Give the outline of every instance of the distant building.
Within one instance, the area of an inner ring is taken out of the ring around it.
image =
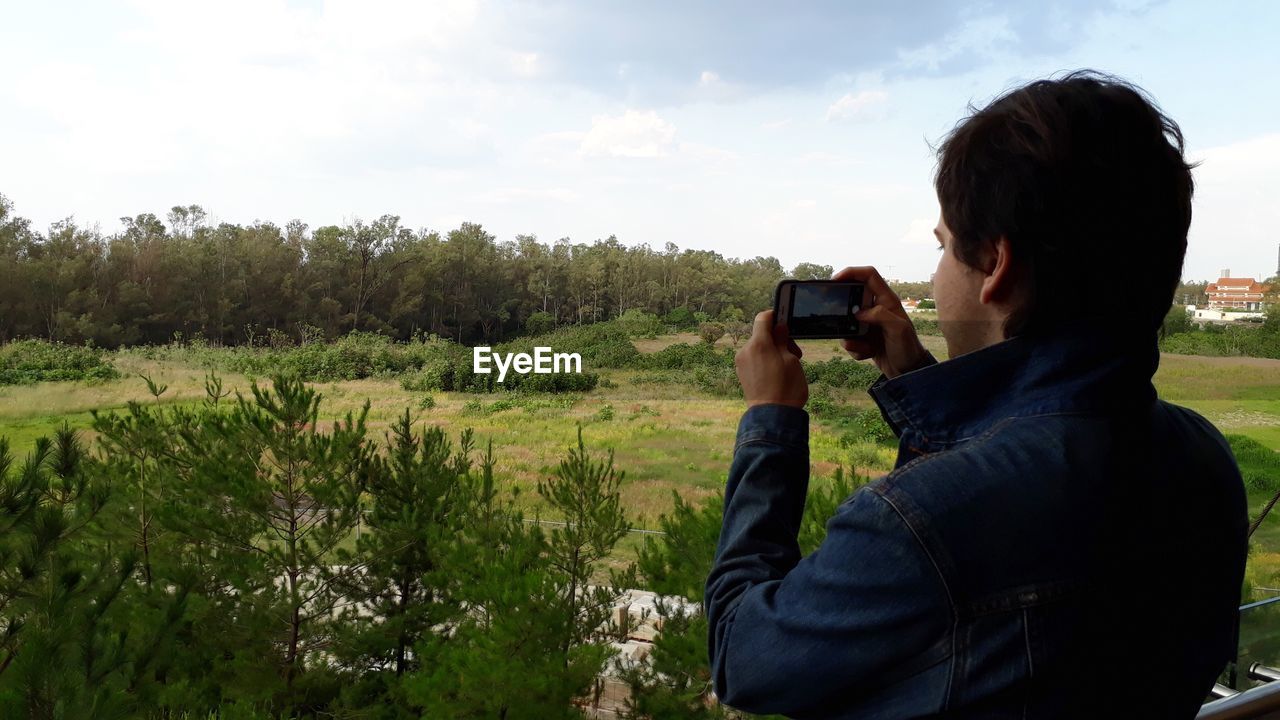
[[[1263,295],[1270,289],[1252,278],[1232,278],[1229,270],[1224,270],[1216,283],[1209,283],[1206,288],[1209,308],[1214,309],[1236,308],[1245,310],[1256,311],[1262,308]]]

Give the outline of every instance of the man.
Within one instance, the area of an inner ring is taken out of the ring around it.
[[[736,357],[746,402],[725,495],[723,527],[705,595],[714,690],[723,703],[746,711],[802,718],[1193,718],[1235,650],[1233,635],[1246,558],[1247,510],[1241,477],[1224,437],[1197,413],[1157,399],[1151,378],[1158,364],[1157,333],[1180,277],[1191,213],[1192,179],[1179,128],[1137,89],[1111,76],[1083,71],[1015,89],[960,122],[940,147],[935,185],[942,212],[935,231],[941,255],[933,283],[939,323],[950,359],[940,364],[924,349],[898,299],[873,267],[849,267],[834,276],[868,282],[876,302],[857,316],[873,328],[870,338],[843,341],[854,358],[873,358],[882,373],[869,392],[901,441],[895,470],[852,493],[829,521],[823,545],[802,559],[796,540],[808,482],[808,391],[797,348],[767,310],[756,317],[753,336]]]

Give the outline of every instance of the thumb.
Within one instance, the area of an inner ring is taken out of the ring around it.
[[[855,314],[855,318],[860,322],[866,323],[870,325],[883,326],[891,319],[890,314],[888,314],[884,305],[873,305],[873,306],[861,309]]]
[[[773,316],[773,309],[760,311],[754,318],[751,339],[758,341],[767,341],[776,342],[773,333],[774,329]]]

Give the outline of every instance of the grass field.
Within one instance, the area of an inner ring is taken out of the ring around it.
[[[420,421],[444,427],[455,440],[464,427],[473,427],[481,448],[491,438],[498,461],[497,474],[517,489],[531,516],[539,512],[535,490],[537,480],[550,474],[576,439],[576,421],[584,425],[584,440],[594,453],[614,452],[616,466],[627,473],[621,489],[632,527],[656,528],[658,515],[671,509],[673,490],[692,502],[716,495],[726,482],[737,423],[743,408],[740,400],[709,395],[682,384],[645,382],[640,371],[604,370],[602,386],[586,394],[533,396],[514,408],[488,410],[504,396],[433,392],[434,408],[419,409],[425,393],[405,391],[394,377],[317,384],[323,394],[322,415],[333,419],[370,402],[369,425],[375,438],[408,406]],[[129,401],[154,402],[140,374],[169,386],[160,403],[199,403],[204,397],[205,369],[175,361],[153,361],[124,352],[113,359],[123,378],[96,384],[66,382],[0,387],[0,436],[8,437],[15,454],[24,455],[38,438],[66,422],[87,432],[91,410],[108,411],[124,407]],[[1224,432],[1242,434],[1280,452],[1280,360],[1165,355],[1155,378],[1160,396],[1201,413]],[[838,433],[816,418],[811,428],[812,484],[824,483],[839,465],[873,476],[885,473],[893,464],[894,449],[866,442],[842,447]],[[1249,570],[1251,582],[1260,587],[1280,587],[1280,510],[1259,528]],[[803,341],[806,360],[846,356],[834,341]],[[641,352],[652,352],[677,342],[697,342],[696,335],[685,334],[635,341]],[[836,391],[834,401],[853,407],[873,407],[865,391]],[[224,387],[248,394],[250,379],[242,375],[223,374]],[[925,336],[926,345],[940,360],[946,356],[941,337]],[[643,536],[633,533],[622,543],[621,552],[628,556]],[[1254,517],[1270,497],[1260,492],[1249,499]]]

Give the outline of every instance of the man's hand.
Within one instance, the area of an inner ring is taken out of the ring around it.
[[[882,373],[889,378],[917,369],[927,363],[927,352],[921,343],[914,327],[901,302],[874,267],[845,267],[832,276],[832,280],[857,281],[865,283],[875,298],[873,306],[861,309],[855,316],[858,321],[871,326],[865,337],[842,340],[843,346],[854,358],[861,360],[872,358]]]
[[[773,309],[759,312],[755,317],[752,335],[735,356],[736,369],[748,407],[761,404],[782,404],[803,408],[808,399],[808,384],[800,362],[802,351],[789,336],[786,326],[775,326]]]

